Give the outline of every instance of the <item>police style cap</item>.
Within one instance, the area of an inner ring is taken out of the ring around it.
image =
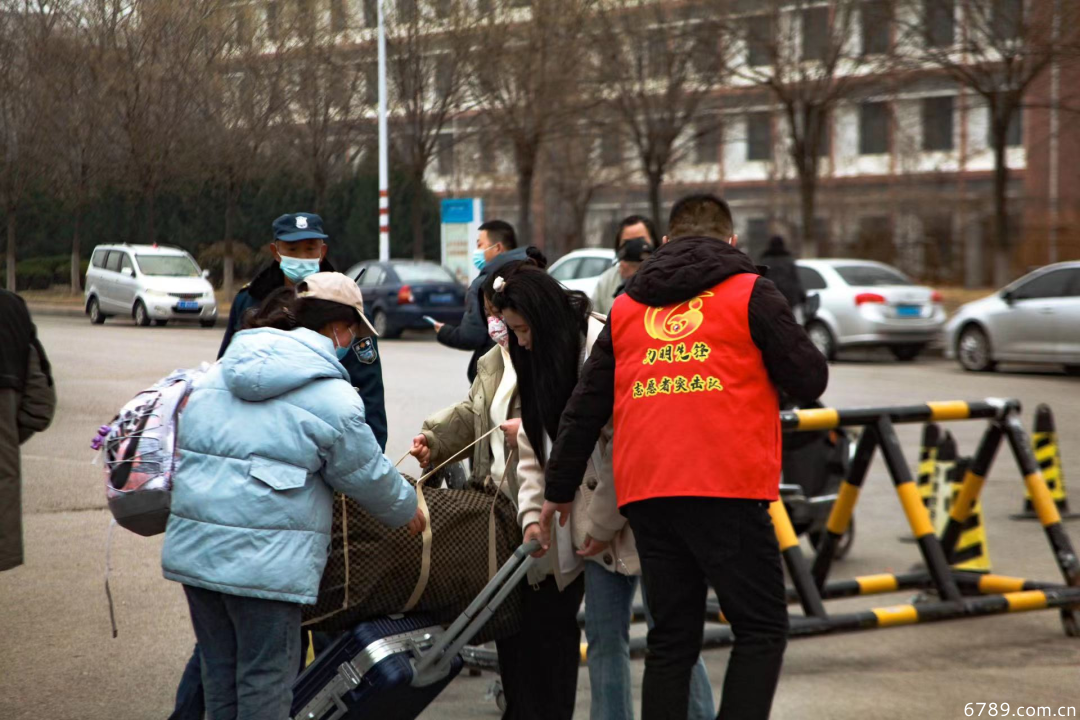
[[[355,281],[341,273],[333,272],[319,272],[309,276],[297,286],[298,297],[324,300],[352,307],[357,311],[361,330],[358,338],[371,337],[378,337],[378,333],[367,319],[364,313],[363,300],[361,292]]]
[[[307,239],[328,239],[327,235],[323,233],[323,221],[319,215],[308,213],[293,213],[280,216],[273,223],[273,232],[276,241],[294,242]]]

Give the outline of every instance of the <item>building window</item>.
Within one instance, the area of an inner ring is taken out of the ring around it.
[[[667,39],[663,30],[653,30],[647,34],[647,53],[648,73],[650,78],[662,78],[668,75]]]
[[[338,33],[343,32],[347,29],[348,23],[346,0],[331,0],[330,8],[331,18],[331,27],[332,31]]]
[[[698,41],[695,45],[695,54],[693,60],[695,72],[702,77],[710,77],[720,73],[720,57],[717,36],[716,32],[704,32],[699,36]]]
[[[752,17],[747,22],[747,61],[750,66],[755,67],[766,66],[772,64],[772,57],[775,41],[775,28],[770,15]]]
[[[482,15],[488,15],[492,13],[494,9],[493,0],[478,0],[477,5],[478,12]]]
[[[367,104],[374,105],[378,103],[379,96],[378,89],[378,66],[376,62],[370,62],[365,65],[364,70],[365,98]]]
[[[453,136],[449,134],[439,134],[437,149],[437,174],[447,177],[453,175],[454,169]]]
[[[868,2],[863,2],[861,8],[861,46],[863,55],[884,54],[889,52],[891,40],[891,29],[892,19],[889,5],[882,0],[872,0]]]
[[[830,116],[822,111],[819,123],[820,128],[819,131],[818,152],[817,153],[818,157],[829,157],[831,150],[831,145],[832,135],[830,125]]]
[[[859,130],[859,153],[863,155],[882,154],[889,152],[889,119],[888,104],[884,102],[868,102],[860,105]]]
[[[760,257],[768,242],[769,234],[769,222],[767,218],[750,218],[747,223],[746,242],[747,251],[753,257]]]
[[[1007,129],[1005,143],[1007,147],[1018,147],[1023,145],[1023,109],[1019,107],[1014,110]],[[992,149],[995,141],[994,137],[992,109],[987,106],[988,120],[987,143]]]
[[[955,0],[923,0],[924,31],[926,44],[930,47],[951,47],[955,41]]]
[[[772,161],[773,153],[771,113],[766,112],[749,113],[746,118],[747,124],[747,160],[754,161]]]
[[[446,56],[439,56],[439,60],[436,67],[436,91],[440,101],[444,101],[451,96],[454,90],[455,78],[454,74],[456,69],[455,64]]]
[[[829,45],[829,7],[815,7],[802,11],[802,60],[822,60],[826,57]]]
[[[720,127],[715,120],[698,123],[694,149],[695,163],[700,164],[716,164],[719,160],[721,141]]]
[[[411,21],[416,18],[418,8],[417,7],[417,0],[397,0],[397,9],[400,19],[407,21]]]
[[[363,7],[364,23],[366,27],[372,28],[377,27],[378,21],[378,0],[363,0]]]
[[[277,40],[279,35],[279,3],[273,0],[265,4],[265,21],[267,38],[272,41]]]
[[[601,134],[600,139],[600,159],[602,167],[616,167],[622,164],[623,156],[622,137],[616,132],[609,131]]]
[[[453,8],[452,5],[453,0],[435,0],[434,4],[436,16],[439,19],[446,19],[450,17]]]
[[[992,11],[992,28],[993,36],[999,40],[1011,40],[1019,37],[1023,19],[1023,0],[993,0]]]
[[[922,100],[922,150],[927,151],[945,151],[953,149],[954,97],[930,97]]]

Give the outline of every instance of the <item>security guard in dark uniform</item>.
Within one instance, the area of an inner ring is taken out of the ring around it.
[[[328,236],[323,233],[322,219],[317,215],[306,213],[284,214],[273,222],[274,241],[271,246],[275,262],[261,272],[247,285],[240,290],[233,302],[226,331],[218,357],[223,355],[235,333],[241,329],[245,312],[251,308],[256,307],[275,289],[300,282],[308,275],[318,272],[332,272],[335,268],[326,260]],[[361,338],[354,343],[350,352],[341,362],[349,373],[352,384],[357,388],[365,406],[366,419],[383,451],[387,440],[387,425],[381,363],[376,338]]]

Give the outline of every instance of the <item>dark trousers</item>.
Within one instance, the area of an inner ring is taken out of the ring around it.
[[[207,720],[288,720],[292,698],[292,686],[300,663],[300,604],[231,595],[189,586],[184,587],[199,648]]]
[[[204,713],[204,700],[201,673],[201,663],[198,645],[196,645],[192,655],[184,669],[176,694],[174,709],[168,720],[202,720]]]
[[[524,589],[524,627],[517,635],[496,642],[506,707],[502,720],[570,720],[574,713],[580,658],[581,631],[576,618],[585,590],[583,574],[560,593],[553,578],[547,578],[535,588],[527,583]]]
[[[699,655],[703,633],[701,610],[707,598],[707,583],[715,589],[721,608],[731,625],[735,640],[723,687],[719,720],[763,720],[768,718],[781,669],[788,628],[787,604],[779,550],[766,503],[747,500],[682,497],[652,499],[629,504],[621,509],[632,527],[641,561],[643,580],[656,626],[649,632],[643,691],[642,720],[686,720],[691,671]]]

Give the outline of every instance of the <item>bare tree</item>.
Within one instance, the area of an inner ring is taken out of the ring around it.
[[[539,167],[543,146],[563,129],[576,98],[581,75],[585,30],[590,19],[591,0],[534,0],[531,4],[517,0],[485,0],[481,4],[485,16],[477,33],[477,41],[468,72],[470,94],[482,111],[490,129],[508,141],[512,149],[517,178],[517,199],[519,207],[518,236],[523,245],[532,242],[532,202],[535,176]]]
[[[1032,87],[1056,61],[1075,62],[1075,50],[1080,30],[1080,4],[1073,2],[1025,2],[1021,0],[896,0],[900,33],[896,63],[900,68],[914,72],[936,71],[951,79],[959,87],[981,98],[989,113],[989,141],[994,159],[993,188],[993,272],[995,284],[1004,285],[1011,277],[1012,233],[1010,229],[1008,187],[1009,180],[1008,147],[1015,142],[1024,109],[1035,106],[1028,95]]]
[[[124,143],[129,181],[142,199],[145,223],[142,235],[145,242],[152,243],[157,239],[155,204],[159,191],[168,178],[182,173],[189,167],[183,162],[196,156],[197,148],[187,140],[192,130],[200,83],[206,79],[205,69],[221,49],[216,45],[218,37],[213,31],[213,18],[219,0],[190,0],[180,3],[161,2],[157,0],[91,0],[100,4],[107,43],[107,71],[111,76],[110,98]]]
[[[223,265],[223,291],[231,297],[234,289],[235,233],[241,195],[265,168],[265,151],[282,133],[281,125],[288,100],[286,92],[288,60],[287,35],[279,25],[280,19],[273,11],[261,10],[252,5],[221,6],[215,27],[222,35],[220,43],[223,51],[210,68],[200,93],[200,123],[206,136],[206,152],[201,156],[208,174],[223,188],[225,206],[223,225],[224,260]]]
[[[287,114],[299,162],[306,167],[314,196],[313,209],[316,213],[324,211],[329,183],[336,171],[342,172],[352,167],[361,150],[358,140],[369,125],[367,114],[375,104],[375,76],[373,63],[359,60],[357,51],[342,41],[350,25],[342,7],[333,14],[307,13],[308,4],[300,2],[287,15],[291,49],[289,63],[289,109]]]
[[[462,132],[447,132],[453,119],[467,109],[467,59],[472,51],[476,28],[475,9],[465,0],[443,0],[433,4],[402,1],[391,15],[387,32],[388,78],[391,95],[390,112],[393,118],[392,140],[411,184],[418,192],[424,185],[425,174],[432,160],[438,153],[451,152],[454,145],[464,139]],[[424,258],[423,203],[415,201],[409,204],[414,259]]]
[[[16,290],[16,247],[17,213],[32,183],[41,173],[46,136],[44,120],[48,97],[42,77],[44,69],[43,52],[49,45],[60,19],[52,5],[32,0],[3,0],[0,4],[0,204],[6,217],[6,284],[9,290]]]
[[[651,217],[661,227],[661,186],[669,169],[680,160],[701,133],[715,132],[716,114],[702,112],[724,80],[723,54],[727,45],[720,43],[716,4],[681,4],[644,0],[600,0],[591,30],[593,97],[599,101],[599,111],[595,115],[608,147],[628,139],[647,182]]]
[[[769,102],[781,111],[787,130],[786,148],[797,176],[800,197],[801,251],[810,255],[828,255],[827,237],[814,238],[821,164],[831,148],[830,120],[835,108],[863,84],[868,73],[881,67],[890,49],[891,8],[885,1],[839,0],[824,4],[815,0],[761,0],[750,13],[730,13],[723,16],[725,42],[740,53],[730,66],[735,79],[765,92]]]

